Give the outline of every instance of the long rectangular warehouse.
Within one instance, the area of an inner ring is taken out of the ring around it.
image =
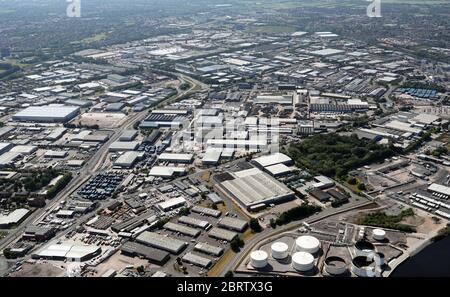
[[[173,254],[178,254],[187,246],[187,242],[172,238],[161,235],[153,232],[145,231],[139,235],[136,239],[137,242],[156,248],[167,251]]]
[[[150,261],[151,263],[159,265],[164,265],[170,258],[169,253],[165,251],[147,246],[136,242],[126,242],[121,249],[121,253],[134,257],[136,256],[143,257]]]
[[[191,226],[199,228],[205,229],[210,225],[209,222],[202,220],[197,219],[192,217],[186,216],[180,216],[182,217],[178,218],[178,222],[181,223]]]
[[[67,122],[71,120],[77,116],[80,111],[80,107],[70,106],[61,106],[32,106],[25,109],[19,112],[12,116],[12,120],[16,121],[31,122]]]
[[[246,229],[248,225],[247,221],[235,218],[228,217],[224,217],[219,221],[218,226],[228,229],[234,230],[235,231],[242,232]]]
[[[182,261],[185,262],[189,263],[205,268],[211,266],[212,262],[210,259],[199,256],[190,252],[188,253],[187,253],[182,257]]]
[[[192,163],[193,159],[193,154],[172,153],[162,153],[162,154],[158,156],[158,160],[162,162],[179,163]]]
[[[221,211],[199,206],[194,206],[191,210],[192,212],[202,214],[202,213],[205,215],[215,217],[217,218],[218,217],[221,215]]]
[[[214,227],[215,228],[212,228],[208,234],[208,236],[214,238],[231,242],[234,238],[238,236],[239,235],[235,232],[223,229]]]
[[[193,237],[196,237],[200,235],[201,231],[193,228],[178,224],[170,222],[168,222],[162,227],[165,229],[175,232],[179,232],[179,233]]]
[[[221,247],[218,247],[211,245],[207,243],[197,243],[194,248],[195,250],[208,254],[216,256],[220,256],[223,252],[225,250]]]

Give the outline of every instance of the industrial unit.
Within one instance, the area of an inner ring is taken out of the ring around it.
[[[159,249],[167,251],[173,254],[178,254],[187,246],[186,242],[176,239],[164,236],[156,233],[145,231],[139,235],[136,239],[137,242]]]
[[[32,106],[25,109],[19,112],[12,116],[13,121],[30,122],[60,122],[64,123],[69,121],[76,117],[80,112],[80,108],[73,106]]]

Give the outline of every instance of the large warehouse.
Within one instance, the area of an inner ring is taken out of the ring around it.
[[[173,254],[178,254],[187,246],[186,242],[173,238],[167,237],[156,233],[145,231],[139,235],[136,239],[137,242],[156,248],[167,251]]]
[[[237,172],[230,173],[230,175],[234,177],[234,179],[224,181],[216,185],[217,192],[220,194],[233,199],[247,209],[251,209],[251,207],[260,204],[271,204],[293,199],[295,196],[293,191],[283,184],[257,168],[253,168]]]
[[[25,109],[19,112],[12,116],[13,121],[32,122],[67,122],[71,120],[77,116],[80,111],[80,107],[70,106],[61,106],[32,106]]]

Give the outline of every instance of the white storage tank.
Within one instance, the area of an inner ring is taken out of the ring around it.
[[[316,253],[319,250],[320,246],[320,241],[316,238],[312,236],[308,235],[304,235],[306,236],[301,236],[296,239],[296,250],[302,252],[306,252],[312,254]]]
[[[303,272],[305,272],[311,270],[314,266],[314,257],[312,254],[305,252],[297,252],[293,254],[292,259],[292,267],[298,271]]]
[[[377,265],[377,267],[381,267],[385,265],[386,263],[385,257],[384,253],[378,252],[377,252],[374,258],[375,262]]]
[[[278,260],[280,259],[284,259],[288,257],[288,250],[289,248],[287,244],[283,242],[276,242],[271,245],[271,253],[273,258]]]
[[[374,257],[376,250],[375,251],[375,246],[371,243],[365,240],[360,240],[355,243],[354,249],[356,256],[370,257]]]
[[[266,266],[267,264],[268,255],[267,252],[260,250],[255,250],[257,251],[253,251],[250,255],[250,262],[253,268],[262,268]]]
[[[383,241],[386,237],[386,232],[382,229],[377,229],[379,228],[372,230],[372,235],[375,240],[379,241]]]
[[[352,261],[352,267],[351,269],[353,273],[357,276],[362,277],[375,277],[376,275],[376,265],[374,261],[368,257],[362,256],[356,256]]]

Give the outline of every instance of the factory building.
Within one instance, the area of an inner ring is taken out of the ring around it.
[[[197,237],[200,235],[201,231],[196,229],[179,224],[174,223],[170,222],[168,222],[162,227],[167,230],[168,230],[185,235],[193,237]]]
[[[135,141],[116,141],[110,144],[109,150],[110,152],[125,151],[131,151],[136,150],[139,145],[139,142]]]
[[[156,233],[146,231],[137,236],[136,241],[143,244],[159,249],[167,251],[173,254],[178,254],[187,246],[186,242],[176,239],[164,236]]]
[[[139,160],[143,158],[144,154],[144,152],[132,151],[127,151],[114,161],[113,165],[116,166],[123,168],[130,168]]]
[[[224,181],[215,185],[217,192],[222,195],[231,198],[247,209],[251,209],[252,206],[263,204],[267,205],[274,203],[278,203],[292,199],[295,197],[294,192],[289,189],[289,188],[272,177],[256,168],[231,173],[230,174],[234,179]]]
[[[247,221],[235,218],[228,217],[224,217],[218,222],[218,226],[221,227],[235,231],[242,232],[248,227],[248,225]]]
[[[225,240],[229,242],[230,242],[239,235],[235,232],[219,228],[214,227],[209,231],[208,236],[214,238],[221,240]]]
[[[80,112],[80,108],[72,106],[31,106],[19,112],[12,116],[12,120],[16,121],[25,122],[61,122],[63,123],[68,122],[77,116]]]
[[[208,228],[209,225],[210,227],[210,223],[208,221],[202,220],[197,219],[192,217],[186,216],[182,216],[178,218],[178,222],[181,223],[198,228],[204,229]]]
[[[276,153],[271,155],[255,158],[257,159],[252,160],[252,162],[262,169],[266,167],[267,167],[279,164],[289,165],[293,165],[293,160],[289,157],[286,155],[282,153]]]
[[[212,265],[212,261],[210,259],[203,257],[202,257],[191,252],[187,252],[182,258],[182,261],[188,263],[204,268],[207,268],[211,266]]]
[[[176,197],[178,198],[173,198],[163,202],[157,204],[157,207],[163,211],[168,211],[185,205],[187,201],[186,200],[185,198],[181,197]]]
[[[198,242],[194,247],[194,249],[203,253],[216,256],[217,257],[221,255],[222,254],[224,250],[222,247],[218,247],[211,245],[207,243],[202,243]]]
[[[221,215],[221,211],[212,209],[210,208],[202,207],[197,205],[191,208],[191,210],[192,212],[202,214],[209,216],[216,217],[216,218],[220,216]]]
[[[16,225],[20,224],[30,213],[30,210],[22,208],[21,209],[17,209],[11,212],[7,215],[4,215],[0,214],[0,228],[9,228]]]
[[[193,154],[170,153],[169,153],[163,153],[157,157],[160,162],[179,163],[184,163],[188,164],[193,162]]]
[[[32,257],[34,259],[43,259],[64,261],[65,260],[73,262],[84,262],[93,258],[101,254],[101,248],[97,246],[93,245],[83,245],[61,244],[53,244],[48,246],[37,253],[33,254]]]
[[[138,131],[136,130],[126,130],[120,135],[119,140],[120,141],[133,141],[136,137],[138,135]]]
[[[133,257],[142,257],[146,259],[150,262],[154,264],[162,266],[170,259],[170,254],[165,251],[147,246],[136,242],[126,242],[121,248],[121,253]]]
[[[186,168],[182,167],[168,166],[155,166],[150,170],[149,175],[152,176],[166,178],[171,178],[179,176],[186,174]]]

